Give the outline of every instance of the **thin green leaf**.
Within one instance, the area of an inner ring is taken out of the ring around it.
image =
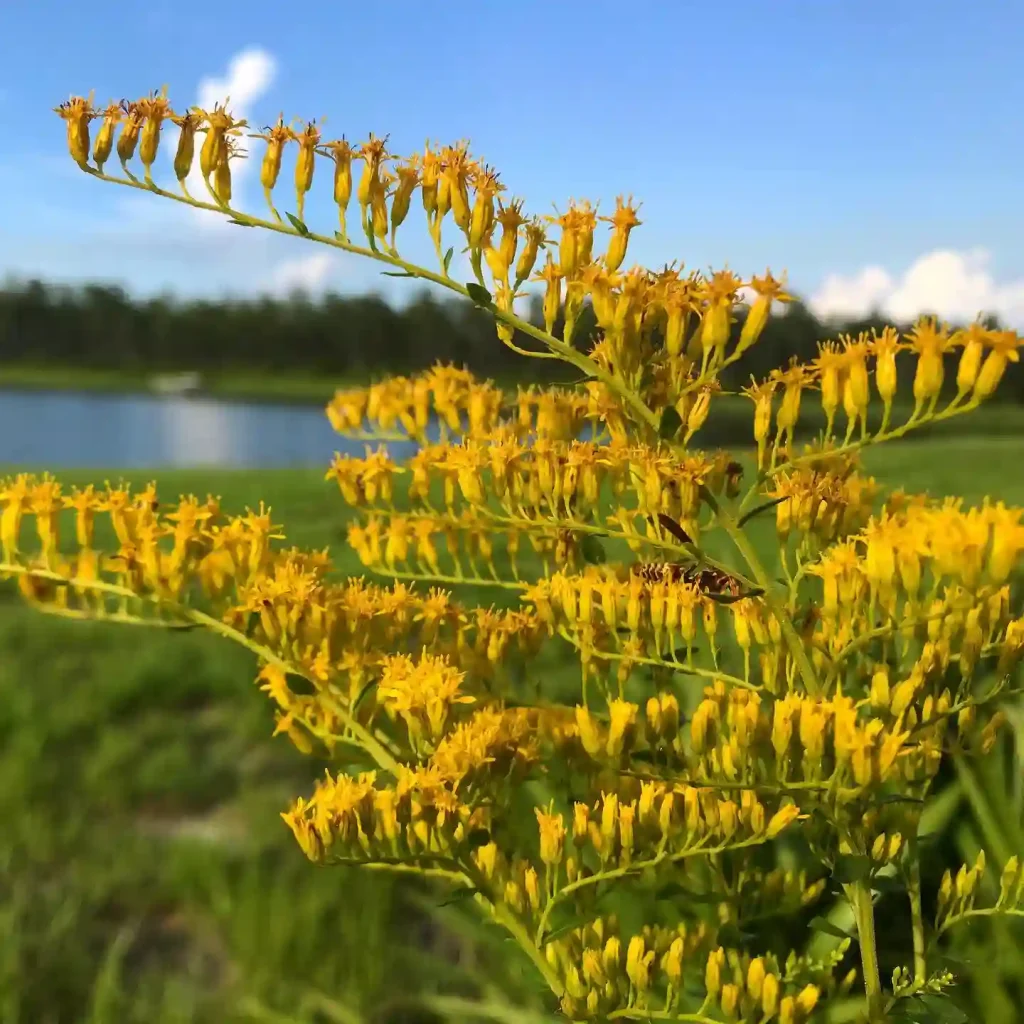
[[[286,216],[298,234],[304,237],[309,235],[309,230],[305,223],[289,212],[286,212]]]
[[[378,680],[372,679],[364,685],[359,692],[350,709],[350,713],[354,714],[359,707],[361,703],[371,690],[376,687]]]
[[[377,766],[375,760],[362,748],[354,744],[338,743],[334,748],[334,760],[337,767],[348,773],[359,771],[373,770]]]
[[[719,929],[715,940],[727,947],[739,947],[744,945],[755,937],[752,932],[739,928],[735,923],[730,922]]]
[[[598,912],[594,911],[589,913],[571,915],[563,918],[558,924],[547,931],[542,940],[543,946],[577,929],[585,926],[593,921],[599,916]]]
[[[438,907],[446,907],[461,902],[474,896],[478,891],[476,887],[472,886],[461,886],[452,891],[446,898],[437,904]]]
[[[235,218],[228,218],[228,223],[240,226],[249,228],[254,226],[254,225],[239,220]]]
[[[450,247],[445,254],[443,260],[443,269],[445,274],[447,275],[449,271],[449,267],[454,253],[454,248]]]
[[[906,886],[902,880],[896,876],[877,874],[871,879],[870,886],[872,890],[883,894],[903,892],[906,890]]]
[[[677,882],[669,882],[657,889],[654,896],[658,900],[669,900],[682,897],[689,901],[696,903],[711,903],[718,904],[721,900],[721,895],[707,892],[703,893],[691,890]]]
[[[469,297],[477,306],[487,307],[492,304],[492,297],[490,293],[487,289],[475,282],[468,282],[465,287]]]
[[[759,515],[773,508],[789,498],[789,494],[768,500],[743,515],[738,522],[738,526],[742,528],[749,521]]]
[[[398,278],[412,278],[417,276],[406,271],[395,272],[381,271],[382,276],[386,276]]]
[[[832,875],[835,880],[842,884],[849,884],[864,880],[869,877],[873,867],[873,863],[869,857],[862,855],[842,855],[837,860]]]
[[[852,934],[846,931],[823,916],[817,916],[809,922],[809,928],[842,940],[855,938]]]

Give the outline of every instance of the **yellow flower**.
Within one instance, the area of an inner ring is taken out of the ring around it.
[[[86,98],[74,96],[53,110],[67,123],[67,143],[69,152],[75,162],[84,169],[88,168],[90,138],[89,133],[89,122],[97,116],[92,104],[93,93]]]
[[[781,281],[774,279],[769,270],[763,277],[752,276],[749,287],[756,295],[744,322],[735,354],[737,357],[755,343],[763,332],[771,312],[772,302],[786,303],[792,301],[792,296],[785,291],[785,274]]]
[[[540,858],[546,864],[554,866],[560,863],[563,856],[566,831],[563,818],[561,814],[546,813],[535,807],[540,833]]]
[[[918,362],[913,385],[913,391],[916,404],[915,409],[918,414],[927,402],[934,404],[940,393],[944,379],[943,357],[950,345],[951,340],[948,328],[938,325],[934,317],[923,317],[916,323],[907,336],[910,346],[918,355]]]
[[[612,225],[612,236],[603,260],[604,265],[610,273],[618,270],[624,260],[631,231],[642,223],[636,216],[641,204],[634,205],[631,197],[627,200],[620,195],[616,200],[616,208],[612,217],[599,217]]]
[[[1009,362],[1019,362],[1018,350],[1024,342],[1014,330],[990,331],[986,342],[988,351],[973,388],[973,397],[978,400],[989,397],[996,389]]]

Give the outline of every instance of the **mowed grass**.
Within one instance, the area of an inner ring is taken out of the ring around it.
[[[254,665],[248,654],[207,636],[71,623],[39,616],[3,594],[0,608],[0,1021],[34,1024],[197,1021],[358,1022],[391,998],[399,970],[407,993],[426,985],[437,968],[412,948],[409,889],[367,872],[354,881],[339,870],[316,870],[302,858],[277,815],[295,794],[306,792],[323,763],[300,756],[283,738],[273,739],[270,701],[253,686]],[[227,472],[205,471],[155,473],[165,501],[180,493],[219,494],[229,512],[268,503],[292,545],[330,548],[341,571],[359,571],[343,544],[347,509],[321,471]],[[979,501],[987,494],[1024,505],[1024,434],[1016,437],[952,438],[899,444],[867,452],[866,467],[886,484]],[[60,473],[68,484],[117,478],[119,473]]]

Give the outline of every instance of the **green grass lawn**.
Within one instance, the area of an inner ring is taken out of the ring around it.
[[[0,1021],[21,1024],[265,1021],[286,1024],[355,1023],[391,996],[397,970],[411,989],[431,970],[409,954],[409,890],[365,872],[357,885],[336,870],[317,870],[304,860],[276,815],[324,766],[299,755],[284,739],[271,739],[272,709],[252,683],[253,663],[246,653],[207,636],[77,624],[36,616],[5,594],[0,599]],[[869,451],[866,466],[885,483],[978,501],[987,494],[1024,504],[1024,433],[1016,437],[944,438]],[[139,474],[136,483],[156,475],[165,500],[181,492],[218,493],[228,511],[268,502],[291,543],[341,552],[346,510],[321,471],[224,472],[220,470]],[[99,471],[60,474],[70,484],[120,475]],[[350,555],[337,561],[355,569]]]

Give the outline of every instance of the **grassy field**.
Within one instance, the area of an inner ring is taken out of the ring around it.
[[[324,405],[338,388],[364,386],[383,375],[382,371],[355,372],[348,375],[287,371],[250,372],[232,369],[222,372],[203,373],[201,386],[204,393],[227,399],[266,401]],[[0,389],[78,391],[120,394],[153,393],[152,380],[155,375],[152,371],[111,369],[81,369],[63,366],[37,366],[14,364],[0,364]],[[515,389],[517,380],[503,381],[504,386]]]
[[[435,969],[410,952],[411,891],[366,873],[356,886],[336,870],[315,870],[302,859],[276,814],[324,766],[301,757],[283,739],[271,740],[272,708],[252,684],[253,665],[246,654],[206,636],[87,626],[42,618],[0,594],[0,1012],[0,1021],[16,1024],[169,1024],[173,1021],[263,1021],[287,1024],[367,1021],[393,995],[396,973],[411,992]],[[866,466],[886,483],[977,501],[987,494],[1024,504],[1024,438],[948,438],[869,451]],[[227,510],[268,501],[292,544],[340,549],[346,511],[335,489],[315,470],[298,472],[170,472],[156,474],[165,498],[181,492],[219,493]],[[69,484],[119,475],[100,470],[61,475]]]

